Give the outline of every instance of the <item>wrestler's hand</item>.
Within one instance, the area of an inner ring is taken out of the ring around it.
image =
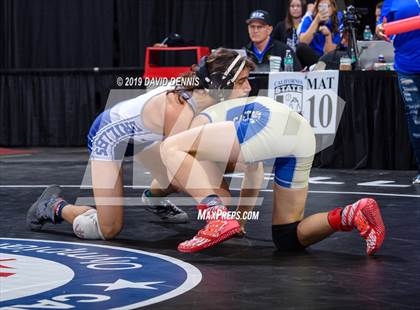
[[[242,238],[246,236],[246,231],[244,225],[245,224],[239,223],[241,224],[240,229],[241,227],[241,231],[235,235],[235,237]]]

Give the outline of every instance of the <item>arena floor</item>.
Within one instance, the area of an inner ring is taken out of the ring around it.
[[[166,273],[164,265],[148,264],[149,289],[130,286],[110,287],[118,278],[116,272],[114,280],[94,279],[82,274],[78,278],[95,282],[95,289],[118,294],[112,296],[124,296],[126,310],[144,306],[154,309],[253,309],[420,309],[420,273],[420,186],[411,186],[412,171],[333,170],[313,168],[306,212],[307,215],[352,203],[362,197],[374,197],[380,205],[387,231],[384,243],[380,251],[373,257],[366,257],[364,242],[355,231],[350,233],[338,233],[324,241],[309,248],[303,254],[288,254],[276,252],[271,240],[271,214],[272,196],[270,185],[261,194],[264,205],[257,207],[260,219],[248,222],[246,238],[234,238],[216,247],[194,254],[186,254],[176,251],[177,244],[192,237],[196,231],[204,226],[203,221],[197,221],[197,211],[192,207],[183,207],[189,214],[191,221],[187,224],[164,224],[140,206],[127,206],[125,228],[114,241],[85,241],[74,237],[70,224],[46,225],[44,230],[39,232],[29,231],[25,225],[25,215],[28,208],[38,197],[46,185],[58,184],[63,186],[64,198],[70,202],[92,196],[90,188],[79,188],[86,170],[87,158],[86,150],[81,148],[42,148],[20,154],[0,156],[0,194],[1,208],[0,243],[21,242],[15,238],[70,242],[85,245],[101,245],[139,250],[164,255],[192,265],[192,276],[184,281],[185,291],[141,304],[143,294],[159,291],[159,283],[153,290],[153,277],[158,278]],[[11,255],[19,255],[18,259],[32,255],[35,251],[11,251],[1,247],[0,279],[4,290],[0,305],[9,309],[28,309],[41,300],[45,303],[46,298],[63,308],[71,299],[53,294],[69,294],[65,286],[59,286],[47,297],[33,294],[31,299],[18,298],[25,288],[13,283],[7,286],[7,282],[13,280],[13,274],[18,275],[19,269],[13,266]],[[126,179],[126,193],[128,197],[138,198],[142,191],[150,183],[150,176],[143,171],[137,174],[134,189],[132,177]],[[103,309],[109,306],[79,302],[72,305],[79,309]],[[41,263],[29,265],[31,271],[43,267]],[[31,281],[37,282],[39,278],[27,278],[26,285],[31,287]],[[125,168],[130,176],[132,163],[126,163]],[[89,287],[79,286],[80,295]],[[76,275],[78,265],[70,267]],[[233,175],[233,179],[241,179],[241,175]],[[49,260],[56,260],[50,253]],[[48,269],[39,277],[48,274]],[[173,289],[166,287],[168,292]]]

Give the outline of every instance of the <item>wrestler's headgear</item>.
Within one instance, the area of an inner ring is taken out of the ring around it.
[[[197,73],[201,86],[208,91],[210,96],[217,100],[224,100],[224,96],[225,90],[232,89],[237,78],[243,69],[246,63],[246,59],[243,59],[235,73],[232,71],[242,58],[239,54],[236,57],[229,66],[224,72],[218,71],[210,73],[208,70],[206,62],[207,60],[207,56],[202,57],[198,66],[199,68]]]

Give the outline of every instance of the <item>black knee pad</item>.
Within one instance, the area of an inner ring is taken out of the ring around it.
[[[276,225],[272,225],[272,239],[278,250],[283,251],[302,251],[306,248],[299,242],[297,234],[297,228],[300,221],[288,224]]]

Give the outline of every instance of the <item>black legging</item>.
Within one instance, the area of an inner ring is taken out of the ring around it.
[[[319,61],[323,61],[326,65],[326,69],[334,70],[338,70],[340,65],[340,58],[347,55],[347,51],[343,50],[335,50],[324,55],[320,57],[309,45],[302,43],[298,43],[296,50],[296,54],[303,67],[308,67],[308,68]]]
[[[301,64],[303,68],[305,67],[309,67],[314,64],[317,63],[320,57],[310,46],[304,43],[299,43],[296,47],[296,53],[297,57]]]

